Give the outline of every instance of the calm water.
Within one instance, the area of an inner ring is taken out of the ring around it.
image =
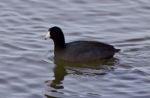
[[[0,0],[0,97],[3,98],[112,98],[150,98],[150,48],[150,0]],[[95,40],[109,43],[122,50],[119,54],[115,55],[114,59],[106,63],[95,66],[91,66],[86,63],[84,67],[78,66],[66,66],[72,64],[65,64],[65,66],[58,66],[63,63],[55,63],[53,57],[53,42],[44,40],[44,36],[48,28],[55,25],[60,26],[64,30],[67,42],[81,39],[84,40]]]

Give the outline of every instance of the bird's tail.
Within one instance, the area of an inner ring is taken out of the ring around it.
[[[118,52],[122,49],[115,49],[115,52]]]

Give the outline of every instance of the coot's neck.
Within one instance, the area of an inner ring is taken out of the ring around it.
[[[65,40],[64,36],[60,38],[55,39],[57,38],[53,39],[54,43],[54,46],[55,50],[60,50],[65,48],[66,47]]]

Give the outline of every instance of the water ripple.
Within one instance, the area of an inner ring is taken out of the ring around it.
[[[149,62],[150,54],[149,50],[150,48],[149,38],[150,27],[149,29],[150,21],[149,0],[103,0],[95,0],[91,1],[83,0],[57,0],[52,1],[46,0],[0,0],[0,23],[0,58],[1,64],[0,69],[0,89],[1,87],[0,93],[1,97],[8,98],[79,98],[108,98],[112,97],[123,98],[146,98],[150,97],[150,86],[149,84],[150,80],[149,76],[150,72]],[[58,67],[53,58],[53,48],[54,46],[52,41],[44,41],[44,35],[48,28],[55,25],[60,26],[63,30],[65,34],[67,42],[78,40],[93,40],[106,42],[115,46],[116,47],[121,49],[121,52],[114,56],[118,60],[108,64],[101,64],[104,66],[88,66],[84,67],[70,66],[62,67]]]

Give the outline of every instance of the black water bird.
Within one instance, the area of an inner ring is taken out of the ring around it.
[[[72,62],[80,62],[89,61],[105,59],[111,58],[115,55],[114,54],[120,51],[120,49],[113,48],[115,47],[113,46],[102,42],[94,41],[74,41],[69,43],[65,43],[65,38],[63,32],[60,27],[55,26],[50,28],[49,27],[48,32],[46,36],[46,40],[47,38],[51,38],[54,42],[54,52],[55,58],[56,58],[67,61]]]

